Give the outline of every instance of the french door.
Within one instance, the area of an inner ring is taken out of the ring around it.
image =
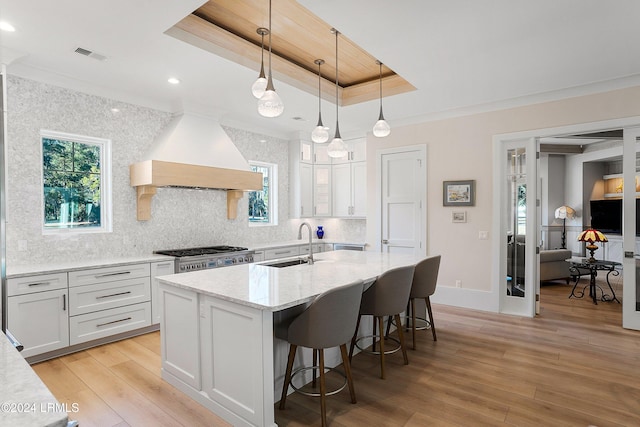
[[[624,250],[623,267],[623,328],[640,330],[640,281],[637,277],[640,273],[640,244],[636,243],[639,223],[636,208],[636,199],[639,195],[640,189],[640,182],[637,178],[637,154],[640,150],[640,128],[624,128],[623,165],[623,246]]]

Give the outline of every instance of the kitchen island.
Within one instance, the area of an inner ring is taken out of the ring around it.
[[[287,353],[286,343],[274,338],[273,327],[284,319],[298,314],[307,304],[324,291],[359,280],[372,283],[378,275],[392,268],[414,264],[420,259],[411,255],[387,254],[372,252],[334,251],[314,255],[316,262],[312,265],[307,264],[278,268],[257,263],[159,277],[162,306],[161,326],[162,378],[234,425],[249,426],[275,426],[274,414],[275,390],[281,388]],[[336,351],[336,356],[327,355],[328,366],[340,364]]]

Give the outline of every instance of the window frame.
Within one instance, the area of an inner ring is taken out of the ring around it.
[[[40,212],[42,235],[70,234],[107,233],[112,232],[112,178],[111,155],[111,147],[112,143],[110,139],[93,137],[42,129],[40,133],[39,145],[40,149]],[[45,226],[45,207],[44,184],[44,147],[43,138],[67,141],[100,147],[100,227],[71,227],[57,228]]]
[[[255,222],[251,220],[248,214],[249,210],[249,206],[247,206],[248,223],[250,227],[278,226],[278,165],[279,164],[259,161],[248,161],[250,167],[256,166],[269,169],[269,185],[270,191],[267,209],[269,213],[269,222]],[[247,199],[250,199],[250,194],[258,191],[252,191],[247,195]]]

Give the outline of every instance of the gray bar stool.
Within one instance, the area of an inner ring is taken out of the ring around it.
[[[358,317],[358,312],[363,292],[363,282],[359,281],[330,290],[320,295],[300,314],[288,323],[277,325],[275,329],[275,336],[290,343],[290,347],[284,383],[279,408],[284,410],[288,388],[291,384],[292,372],[297,346],[314,349],[314,363],[317,350],[319,354],[319,366],[313,366],[315,382],[315,369],[319,369],[322,426],[326,426],[326,396],[324,354],[324,349],[339,346],[341,351],[345,374],[350,391],[351,403],[357,403],[351,373],[349,358],[347,353],[346,344],[350,339]]]
[[[393,315],[397,324],[401,326],[400,313],[404,311],[408,302],[415,267],[411,266],[401,267],[389,270],[380,275],[376,280],[363,294],[356,329],[351,342],[349,357],[351,358],[357,342],[366,337],[356,338],[362,315],[372,315],[374,320],[374,328],[373,335],[374,347],[371,353],[380,355],[381,373],[381,378],[385,379],[385,355],[397,351],[397,349],[384,352],[384,317]],[[399,342],[404,358],[404,364],[408,364],[408,360],[402,327],[397,327]],[[375,352],[375,338],[379,338],[380,350]],[[376,335],[376,327],[377,325],[380,335]]]
[[[413,345],[413,349],[416,350],[416,332],[417,328],[416,321],[421,320],[427,323],[428,327],[430,327],[432,332],[433,340],[437,341],[436,333],[432,310],[430,302],[430,296],[434,294],[436,288],[441,256],[437,255],[424,259],[416,264],[410,296],[409,300],[410,304],[411,322]],[[429,318],[429,320],[418,318],[416,317],[415,302],[417,298],[423,298],[425,302]]]

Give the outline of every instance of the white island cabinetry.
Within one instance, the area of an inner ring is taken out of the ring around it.
[[[275,426],[274,404],[281,388],[287,349],[285,343],[274,338],[273,327],[324,291],[359,280],[371,283],[380,273],[396,267],[416,264],[418,259],[410,255],[386,254],[376,252],[332,251],[317,254],[316,263],[279,268],[254,263],[166,276],[159,279],[162,305],[161,337],[162,345],[162,378],[235,426]],[[338,352],[327,357],[326,366],[335,366],[341,363]],[[361,336],[371,332],[362,328]]]

